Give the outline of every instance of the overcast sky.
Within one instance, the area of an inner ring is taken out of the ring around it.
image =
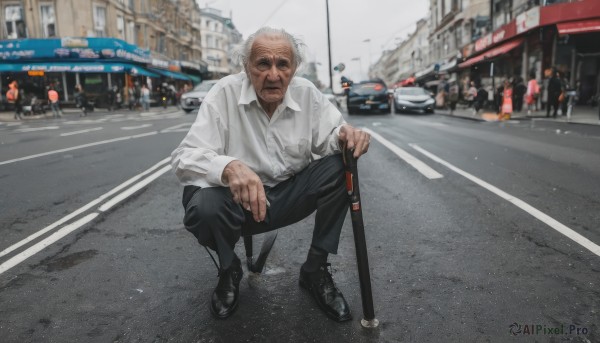
[[[366,78],[369,63],[375,63],[380,56],[382,50],[392,48],[414,31],[416,21],[428,16],[429,0],[329,0],[332,59],[333,67],[340,62],[346,64],[346,69],[342,74],[356,81]],[[223,16],[228,17],[231,12],[234,25],[245,38],[262,26],[270,26],[276,28],[282,28],[302,39],[306,45],[306,60],[321,63],[318,67],[319,77],[324,84],[329,84],[328,70],[326,4],[326,0],[197,0],[202,9],[206,5],[223,11]]]

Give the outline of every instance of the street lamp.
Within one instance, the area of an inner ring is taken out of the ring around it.
[[[326,0],[326,11],[327,27],[327,31],[328,53],[328,63],[329,83],[329,87],[332,91],[333,89],[333,78],[332,74],[333,72],[332,67],[331,48],[330,31],[329,10],[328,0]]]

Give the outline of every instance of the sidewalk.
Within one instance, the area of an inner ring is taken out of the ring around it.
[[[516,112],[511,115],[511,120],[526,120],[543,121],[561,123],[595,125],[600,125],[600,117],[598,107],[578,106],[573,108],[570,120],[565,116],[559,114],[556,118],[548,117],[547,119],[545,111],[536,111],[529,114],[525,111],[520,112]],[[436,113],[449,116],[460,117],[466,119],[481,121],[498,121],[497,114],[487,110],[482,110],[475,115],[472,108],[458,107],[451,115],[449,110],[436,109]]]
[[[152,107],[147,111],[140,111],[136,110],[132,111],[126,108],[122,108],[114,111],[108,111],[107,109],[101,108],[96,109],[92,112],[88,112],[86,118],[108,115],[128,115],[126,114],[134,115],[147,116],[158,115],[162,113],[170,113],[178,110],[175,106],[170,106],[166,108],[160,107]],[[28,116],[21,115],[22,119],[20,120],[14,119],[14,111],[4,111],[0,112],[0,123],[24,123],[47,119],[54,119],[52,110],[47,110],[45,114],[28,115]],[[63,115],[62,119],[68,118],[79,117],[82,112],[76,108],[66,108],[61,111],[63,111]]]

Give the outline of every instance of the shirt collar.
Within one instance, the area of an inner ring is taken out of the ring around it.
[[[238,101],[238,105],[248,105],[255,101],[258,103],[258,99],[254,88],[248,76],[243,78],[241,93]],[[282,104],[286,107],[290,108],[294,111],[299,112],[301,109],[297,102],[292,98],[290,90],[291,83],[284,96]]]

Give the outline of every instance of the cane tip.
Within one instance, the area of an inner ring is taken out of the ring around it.
[[[375,318],[371,320],[361,319],[361,325],[365,328],[377,328],[379,324],[379,321]]]

